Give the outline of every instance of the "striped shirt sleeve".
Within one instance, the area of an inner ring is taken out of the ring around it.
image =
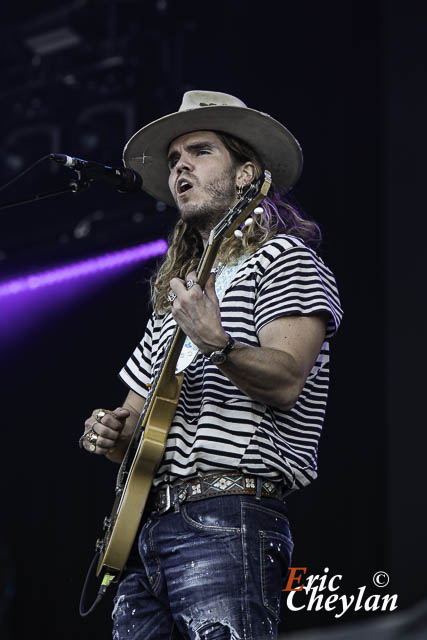
[[[268,254],[265,258],[266,266],[258,284],[257,297],[254,312],[255,325],[257,334],[263,326],[279,317],[293,315],[312,315],[321,311],[329,312],[329,318],[326,335],[327,339],[333,336],[337,330],[342,317],[342,313],[335,279],[332,273],[319,256],[300,241],[296,242],[282,241],[276,239],[269,247]]]
[[[148,323],[142,340],[136,347],[128,361],[119,373],[119,376],[128,387],[145,399],[148,394],[149,386],[151,382],[151,361],[153,330],[153,317],[151,317]]]

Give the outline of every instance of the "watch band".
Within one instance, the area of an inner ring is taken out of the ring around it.
[[[224,348],[223,348],[221,352],[225,355],[227,355],[233,348],[235,344],[235,340],[228,334],[226,334],[228,337],[228,341]]]
[[[206,357],[214,364],[220,364],[224,363],[227,359],[227,355],[233,348],[235,344],[235,340],[227,333],[228,339],[227,343],[222,350],[218,350],[211,353]]]

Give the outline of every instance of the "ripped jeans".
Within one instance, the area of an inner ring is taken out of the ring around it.
[[[286,577],[293,547],[285,504],[275,499],[241,495],[229,495],[180,504],[178,512],[172,511],[147,519],[135,544],[124,575],[119,585],[113,612],[113,640],[271,640],[277,638],[282,582]]]

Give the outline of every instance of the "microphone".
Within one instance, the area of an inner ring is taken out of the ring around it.
[[[65,166],[71,169],[84,172],[85,177],[90,181],[101,180],[105,181],[113,185],[122,193],[139,191],[142,187],[142,177],[132,169],[122,167],[116,168],[98,163],[68,156],[69,155],[51,153],[49,157],[56,162]]]

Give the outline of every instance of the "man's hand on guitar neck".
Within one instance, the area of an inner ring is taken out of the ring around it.
[[[171,307],[172,316],[183,331],[199,349],[203,353],[208,354],[227,345],[228,337],[223,328],[221,322],[219,302],[215,290],[215,275],[211,274],[206,283],[204,293],[197,283],[196,271],[188,274],[186,283],[178,278],[173,278],[170,283],[171,291],[177,296]]]
[[[224,362],[217,365],[234,385],[254,400],[284,410],[291,409],[296,403],[307,378],[315,363],[325,338],[328,316],[328,312],[320,311],[310,316],[285,316],[279,317],[262,326],[258,333],[259,346],[251,346],[235,341],[233,349]],[[175,277],[170,282],[171,291],[176,295],[171,304],[171,313],[176,322],[203,354],[208,355],[215,351],[224,349],[228,341],[228,336],[222,327],[219,302],[215,292],[215,280],[212,274],[207,281],[204,292],[196,282],[196,273],[192,272],[187,277],[187,282]]]
[[[112,461],[120,463],[123,457],[144,405],[144,399],[140,396],[132,391],[130,391],[122,407],[118,407],[113,411],[105,409],[95,409],[90,416],[85,422],[85,432],[80,440],[83,448],[92,453],[105,456]]]

